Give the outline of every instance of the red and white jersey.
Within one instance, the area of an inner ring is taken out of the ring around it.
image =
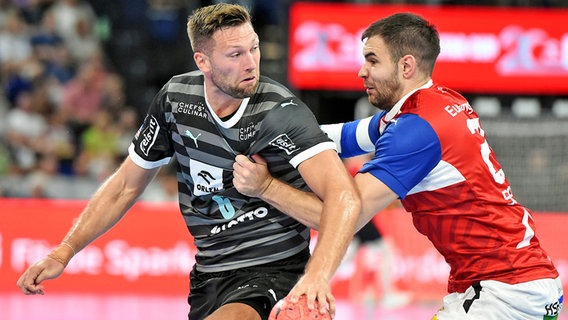
[[[374,146],[376,156],[359,171],[371,173],[398,194],[405,209],[412,213],[414,225],[418,231],[427,236],[451,267],[448,288],[449,292],[464,292],[467,287],[482,280],[496,280],[511,284],[544,278],[557,278],[558,273],[535,235],[536,227],[529,210],[516,201],[504,173],[487,141],[478,116],[466,100],[455,91],[430,83],[409,94],[396,104],[388,113],[382,112],[373,117],[344,124],[340,127],[335,125],[321,127],[336,141],[340,140],[340,154],[345,157],[368,151],[371,142]]]

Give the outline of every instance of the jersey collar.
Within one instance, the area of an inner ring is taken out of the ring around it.
[[[396,103],[390,111],[385,114],[381,120],[379,124],[379,130],[381,134],[382,134],[387,124],[399,114],[403,105],[408,98],[418,90],[425,89],[430,87],[434,84],[431,78],[427,83],[409,92]]]

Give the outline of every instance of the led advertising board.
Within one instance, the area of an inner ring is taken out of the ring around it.
[[[356,76],[362,62],[362,51],[361,34],[369,24],[383,17],[399,12],[413,12],[435,24],[440,34],[441,52],[433,74],[434,81],[460,91],[475,93],[554,94],[568,94],[568,9],[455,6],[365,5],[321,3],[295,3],[290,8],[289,59],[288,71],[290,84],[299,89],[338,90],[363,90],[363,81]]]

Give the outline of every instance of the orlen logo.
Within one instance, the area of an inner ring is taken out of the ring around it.
[[[230,221],[227,223],[213,227],[210,233],[213,234],[217,234],[231,228],[232,227],[246,221],[253,221],[256,219],[260,219],[266,217],[268,213],[268,209],[265,207],[259,207],[252,211],[247,212]]]
[[[289,137],[285,134],[281,134],[271,141],[270,140],[269,145],[271,145],[283,150],[289,155],[298,150],[298,148]]]
[[[160,127],[156,119],[151,115],[145,124],[140,133],[142,141],[140,143],[140,148],[144,155],[148,156],[149,151],[155,142],[159,132]]]

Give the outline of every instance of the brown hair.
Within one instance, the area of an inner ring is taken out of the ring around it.
[[[433,71],[436,60],[440,52],[440,42],[438,33],[434,25],[431,24],[420,16],[410,13],[397,13],[372,23],[362,34],[362,39],[378,36],[382,38],[388,49],[392,59],[396,62],[405,55],[410,54],[416,58],[418,66],[422,71],[431,76]]]
[[[188,17],[187,30],[193,52],[203,51],[207,49],[208,42],[216,31],[227,27],[238,26],[247,23],[251,23],[251,17],[248,10],[242,6],[233,4],[220,3],[213,5],[207,6],[197,9]]]

